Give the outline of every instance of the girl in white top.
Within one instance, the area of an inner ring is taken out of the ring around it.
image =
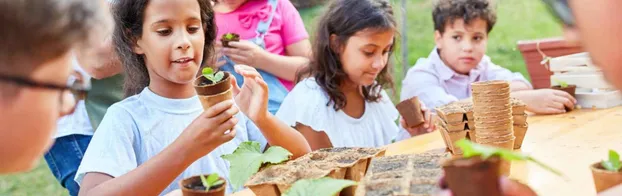
[[[310,151],[309,146],[301,134],[278,120],[267,111],[268,93],[266,84],[255,69],[245,66],[237,66],[235,71],[246,78],[241,90],[236,84],[232,86],[237,106],[231,100],[219,103],[204,111],[196,94],[192,83],[203,60],[212,55],[214,41],[216,36],[213,11],[209,0],[117,0],[114,10],[117,27],[114,38],[126,74],[125,87],[128,98],[111,106],[94,135],[76,175],[76,180],[81,186],[80,195],[150,195],[165,194],[180,188],[178,184],[181,179],[200,174],[217,173],[225,178],[229,177],[228,164],[220,155],[232,153],[243,141],[258,141],[263,149],[268,145],[282,146],[293,154],[294,158]],[[229,185],[226,190],[230,193],[233,188]]]
[[[388,144],[398,136],[399,129],[395,122],[399,115],[383,87],[392,87],[391,75],[389,73],[389,58],[393,50],[396,31],[396,24],[390,4],[387,0],[337,0],[332,2],[318,24],[311,66],[301,72],[299,78],[308,77],[298,83],[283,102],[276,116],[303,134],[313,149],[329,147],[376,147]],[[402,138],[433,130],[430,121],[430,115],[427,111],[425,125],[408,129]]]

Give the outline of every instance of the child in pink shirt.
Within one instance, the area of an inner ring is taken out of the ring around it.
[[[269,112],[276,113],[283,99],[292,88],[297,70],[308,63],[311,52],[311,44],[308,40],[309,36],[305,29],[304,24],[298,12],[289,0],[215,0],[214,6],[218,40],[226,33],[235,33],[240,35],[240,42],[230,42],[231,48],[223,48],[218,41],[216,51],[220,60],[215,66],[230,72],[233,64],[244,64],[257,68],[269,86]],[[237,80],[241,85],[243,78],[236,76]],[[221,55],[227,56],[223,62]]]
[[[543,114],[565,113],[565,107],[573,108],[576,101],[572,96],[563,91],[548,89],[542,89],[534,90],[530,83],[519,73],[514,73],[493,63],[489,57],[485,55],[489,33],[492,29],[496,21],[496,15],[492,4],[487,0],[454,1],[450,0],[439,0],[433,12],[433,18],[435,26],[435,38],[436,46],[431,52],[427,59],[420,59],[415,66],[409,70],[406,77],[403,81],[401,97],[402,100],[417,96],[429,107],[438,107],[462,99],[469,98],[471,94],[471,83],[479,81],[498,80],[505,80],[511,83],[511,96],[520,99],[526,103],[528,111]]]

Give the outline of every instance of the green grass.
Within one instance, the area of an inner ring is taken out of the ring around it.
[[[0,175],[0,195],[23,196],[38,195],[55,196],[68,195],[68,193],[56,180],[46,165],[45,161],[42,158],[36,168],[29,172],[21,174],[7,175]]]
[[[496,64],[501,65],[513,71],[519,72],[528,77],[524,62],[520,53],[516,48],[516,41],[521,40],[543,38],[561,35],[561,28],[546,11],[540,0],[496,0],[499,2],[498,9],[498,21],[490,35],[488,54]],[[407,0],[406,14],[408,15],[408,29],[400,32],[408,36],[408,67],[412,66],[418,58],[427,57],[433,46],[433,25],[431,17],[431,10],[432,4],[430,0]],[[0,195],[66,195],[67,193],[56,181],[43,161],[41,161],[37,168],[28,173],[16,175],[0,176]],[[309,9],[299,11],[300,12],[309,33],[314,35],[315,20],[323,10],[322,6]],[[398,49],[394,55],[395,59],[394,77],[399,93],[402,77],[401,53]],[[397,4],[395,8],[397,18],[401,20],[401,10]],[[396,94],[392,99],[397,100],[400,96]]]

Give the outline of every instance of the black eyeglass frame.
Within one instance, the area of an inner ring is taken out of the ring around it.
[[[568,3],[568,0],[542,0],[547,6],[550,12],[560,21],[565,25],[569,27],[574,27],[576,23],[575,18],[573,12]]]
[[[82,86],[74,84],[75,85],[70,85],[64,86],[56,84],[40,82],[32,80],[27,78],[15,76],[11,76],[0,74],[0,81],[9,82],[15,83],[15,84],[33,88],[40,88],[56,90],[64,91],[68,90],[72,92],[76,97],[76,98],[83,99],[87,96],[86,95],[90,89],[90,85],[86,85]]]

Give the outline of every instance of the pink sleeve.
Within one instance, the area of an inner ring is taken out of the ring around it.
[[[281,34],[283,41],[285,47],[298,42],[305,39],[310,38],[306,30],[300,14],[289,0],[279,0],[279,3],[281,11],[281,16],[283,21]]]

